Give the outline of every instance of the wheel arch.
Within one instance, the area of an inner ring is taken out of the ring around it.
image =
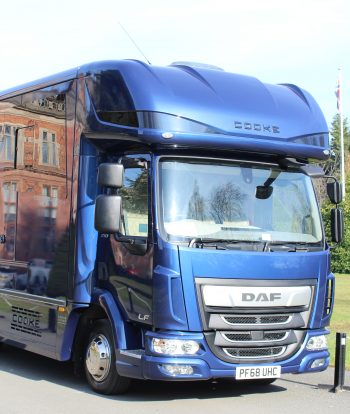
[[[82,374],[84,354],[86,342],[88,340],[89,334],[95,321],[99,319],[107,319],[111,326],[115,349],[126,349],[126,340],[125,323],[121,313],[111,293],[107,291],[97,290],[93,292],[91,305],[81,313],[75,333],[72,349],[72,353],[71,358],[74,363],[75,370],[78,375]]]

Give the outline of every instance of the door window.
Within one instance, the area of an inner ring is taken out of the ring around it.
[[[136,236],[147,237],[148,233],[148,176],[146,168],[129,168],[125,169],[124,180],[124,185],[121,191],[123,205],[122,224],[122,234],[126,236]]]

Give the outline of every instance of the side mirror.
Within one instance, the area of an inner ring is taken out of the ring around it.
[[[115,195],[100,195],[96,198],[95,207],[95,221],[94,225],[96,230],[101,233],[113,234],[119,232],[121,227],[121,219],[122,197]]]
[[[97,182],[99,186],[113,188],[120,188],[123,186],[124,168],[122,164],[102,163],[98,169]]]
[[[101,233],[113,234],[119,232],[121,227],[122,198],[120,196],[113,194],[105,194],[97,196],[95,203],[95,229]],[[114,190],[123,187],[124,169],[123,165],[110,163],[101,163],[98,169],[97,181],[99,186],[106,187]]]
[[[330,200],[333,204],[340,204],[343,198],[342,189],[341,185],[338,181],[334,181],[334,182],[327,183],[327,193]]]
[[[336,243],[340,243],[343,239],[344,229],[344,223],[343,210],[339,208],[333,208],[331,211],[331,233],[332,241]]]

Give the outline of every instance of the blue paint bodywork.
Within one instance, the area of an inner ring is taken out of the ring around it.
[[[73,296],[75,302],[89,303],[91,300],[91,280],[95,265],[98,234],[94,227],[94,205],[97,192],[96,184],[97,164],[96,154],[91,146],[87,145],[86,141],[82,139],[81,151],[79,167],[79,181],[78,204],[76,229],[78,242],[76,248],[76,252],[77,262],[75,276],[75,288]]]
[[[119,132],[128,136],[118,138],[124,141],[130,140],[131,135],[141,145],[156,147],[190,147],[260,153],[307,158],[326,159],[329,155],[328,127],[319,107],[310,94],[294,85],[272,85],[263,83],[252,77],[206,69],[195,69],[184,65],[165,67],[150,66],[138,61],[125,60],[100,62],[85,65],[75,70],[65,72],[56,76],[56,84],[71,77],[97,77],[110,72],[118,73],[121,89],[127,89],[129,104],[121,110],[145,111],[153,113],[169,114],[199,123],[209,127],[206,133],[193,133],[170,123],[150,128],[141,124],[138,128],[115,126],[107,122],[90,119],[86,128],[87,132]],[[34,87],[45,87],[53,81],[51,77],[22,87],[5,91],[0,94],[0,99],[29,90]],[[168,141],[161,136],[165,132],[173,132],[173,137]]]

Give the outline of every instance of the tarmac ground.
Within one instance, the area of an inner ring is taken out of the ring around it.
[[[59,362],[15,348],[4,346],[0,352],[0,414],[65,414],[70,413],[92,414],[97,412],[101,414],[144,414],[165,413],[169,414],[204,413],[234,413],[255,414],[273,413],[294,414],[302,411],[306,414],[321,414],[331,412],[350,414],[350,371],[346,372],[344,390],[337,393],[331,392],[334,376],[333,367],[321,373],[294,375],[284,375],[271,385],[259,386],[231,380],[198,382],[178,382],[134,381],[129,392],[125,395],[113,396],[104,396],[96,394],[90,389],[85,380],[74,377],[71,363]]]

